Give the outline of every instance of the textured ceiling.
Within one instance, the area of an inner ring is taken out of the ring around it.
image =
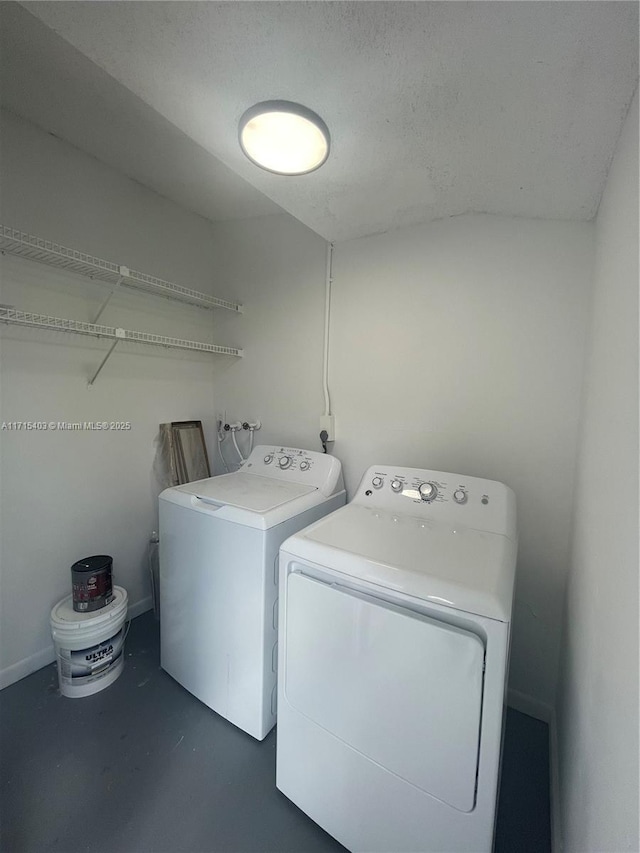
[[[280,208],[77,50],[17,4],[0,1],[0,101],[4,107],[26,118],[157,192],[214,221],[249,217],[281,212]]]
[[[470,211],[550,218],[589,219],[595,214],[621,124],[638,81],[638,3],[628,2],[270,2],[48,2],[24,3],[25,7],[193,141],[325,238],[340,240]],[[255,102],[274,98],[298,101],[320,113],[332,131],[332,155],[319,171],[304,177],[277,177],[261,171],[244,159],[237,144],[237,122],[244,110]]]

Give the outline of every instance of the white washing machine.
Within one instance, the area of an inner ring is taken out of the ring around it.
[[[461,851],[488,853],[492,850],[498,788],[517,542],[514,492],[501,483],[435,471],[379,466],[368,470],[352,502],[285,541],[280,552],[280,592],[277,787],[317,823],[351,851],[390,853]]]
[[[164,490],[159,499],[160,531],[161,667],[207,706],[259,740],[263,739],[276,722],[278,551],[283,539],[346,503],[340,462],[330,455],[292,448],[258,445],[238,471]]]

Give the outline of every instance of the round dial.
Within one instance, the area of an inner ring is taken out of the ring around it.
[[[268,465],[269,463],[270,465],[273,460],[273,454],[266,454],[264,458],[264,463]]]
[[[394,479],[391,483],[391,487],[393,491],[398,492],[402,490],[403,485],[402,481],[398,480],[399,479]]]
[[[436,497],[438,493],[437,487],[432,482],[427,482],[421,484],[418,488],[419,493],[422,500],[428,502],[433,501]]]
[[[311,464],[307,461],[302,461],[299,466],[301,471],[305,471],[309,469],[310,465]]]
[[[464,504],[467,500],[467,492],[463,489],[457,489],[453,494],[454,501],[459,504]]]
[[[292,458],[288,456],[281,456],[278,461],[279,466],[281,469],[285,469],[289,467],[292,462]]]
[[[381,488],[383,484],[383,480],[381,477],[377,476],[372,479],[372,486],[377,489]]]

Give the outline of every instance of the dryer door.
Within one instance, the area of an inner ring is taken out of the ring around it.
[[[296,572],[288,574],[285,622],[284,696],[294,708],[360,753],[436,798],[465,813],[474,808],[483,686],[484,648],[482,640],[474,634],[379,599],[336,585],[330,585]]]

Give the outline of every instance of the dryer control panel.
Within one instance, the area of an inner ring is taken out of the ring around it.
[[[516,540],[515,520],[516,516],[514,492],[501,482],[444,472],[422,469],[385,466],[373,466],[365,473],[352,502],[393,512],[428,518],[507,536]]]
[[[255,447],[246,461],[240,466],[239,471],[286,481],[308,485],[316,488],[329,497],[344,488],[341,463],[330,454],[283,446],[260,445]]]

